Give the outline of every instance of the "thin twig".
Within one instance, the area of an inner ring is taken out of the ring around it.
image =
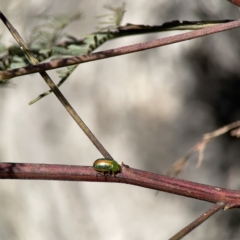
[[[189,150],[185,156],[178,160],[174,163],[172,169],[167,173],[170,175],[177,175],[183,170],[187,163],[191,156],[192,157],[195,153],[199,153],[197,167],[200,167],[204,157],[204,152],[207,145],[210,141],[230,131],[231,131],[231,135],[234,136],[239,137],[240,125],[240,120],[237,121],[232,123],[231,123],[220,128],[212,132],[204,134],[201,141],[196,144]]]
[[[212,132],[204,134],[203,137],[204,140],[210,140],[214,138],[218,137],[236,128],[240,127],[240,120],[233,122],[218,129]]]
[[[240,19],[232,22],[222,24],[186,33],[168,37],[154,40],[147,42],[135,44],[123,47],[108,50],[89,54],[82,55],[75,57],[67,58],[53,61],[31,66],[3,71],[0,72],[0,81],[6,79],[28,74],[44,71],[77,64],[113,57],[131,53],[136,52],[142,51],[167,45],[192,39],[208,35],[215,33],[221,32],[240,27]]]
[[[214,214],[224,207],[225,204],[221,202],[218,203],[213,206],[213,207],[203,214],[198,218],[195,220],[190,224],[184,228],[168,240],[177,240],[181,239],[188,234],[197,227],[209,218]]]
[[[104,157],[107,158],[112,159],[112,157],[102,145],[87,126],[80,117],[70,104],[57,87],[47,73],[42,71],[43,72],[39,72],[47,84],[54,93],[59,100],[79,126],[92,142]],[[21,37],[17,31],[7,19],[1,11],[0,12],[0,17],[20,46],[22,50],[26,53],[30,60],[33,64],[38,64],[39,62],[38,61],[31,52],[27,45]]]

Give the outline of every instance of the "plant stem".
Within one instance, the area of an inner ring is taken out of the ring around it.
[[[77,64],[113,57],[146,50],[163,46],[192,39],[220,32],[229,30],[240,27],[240,20],[230,22],[221,24],[190,32],[164,38],[158,39],[152,41],[130,45],[128,46],[117,48],[99,52],[88,54],[82,55],[75,57],[67,58],[53,61],[39,64],[37,65],[4,71],[0,71],[0,81],[6,79],[28,74],[44,71]]]
[[[122,171],[116,175],[103,175],[99,174],[90,166],[57,165],[49,164],[38,164],[16,163],[0,163],[0,179],[18,179],[47,180],[70,181],[106,182],[112,182],[128,184],[156,190],[201,200],[213,203],[217,203],[221,202],[225,204],[224,210],[232,208],[240,208],[240,191],[231,190],[207,185],[162,175],[140,170],[131,168],[122,163]]]

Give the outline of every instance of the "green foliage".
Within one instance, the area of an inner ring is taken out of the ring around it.
[[[126,11],[125,12],[126,3],[123,3],[121,7],[115,7],[115,8],[110,5],[105,5],[105,8],[110,11],[111,11],[111,14],[108,14],[97,17],[100,19],[104,19],[104,20],[99,22],[99,24],[103,25],[107,25],[106,26],[99,29],[100,30],[108,30],[106,31],[115,30],[116,28],[116,26],[120,26],[121,23],[124,15]]]
[[[73,22],[78,20],[81,18],[82,14],[78,12],[71,16],[60,15],[54,16],[44,16],[38,17],[42,20],[46,21],[46,23],[40,25],[33,29],[32,36],[31,34],[30,46],[31,48],[44,49],[51,49],[62,39],[64,35],[63,31],[67,26]],[[70,39],[73,40],[74,38]]]
[[[99,30],[99,32],[90,34],[85,37],[85,38],[81,40],[77,40],[76,38],[67,35],[68,41],[61,45],[57,45],[52,48],[51,53],[55,55],[66,56],[66,55],[75,56],[81,55],[85,54],[90,53],[107,41],[114,37],[113,31],[114,32],[120,24],[123,18],[125,12],[125,8],[126,4],[124,2],[121,7],[114,8],[108,4],[105,8],[111,11],[111,14],[105,15],[99,18],[104,18],[108,17],[107,21],[99,24],[108,24]],[[57,71],[61,79],[57,85],[59,87],[64,83],[75,69],[76,69],[77,65],[73,65],[75,66],[70,66],[64,69],[58,70]],[[40,95],[28,104],[32,104],[51,93],[51,90],[50,90]],[[67,26],[66,24],[64,25],[59,24],[59,26]],[[58,38],[62,35],[57,34]],[[72,17],[71,20],[75,19],[77,18]],[[72,21],[64,21],[69,23]],[[52,39],[57,39],[56,37]],[[54,31],[57,32],[59,31]]]
[[[112,13],[101,17],[102,18],[107,18],[107,21],[99,24],[106,25],[97,33],[88,34],[84,39],[78,39],[73,36],[68,35],[64,33],[65,28],[74,21],[79,20],[83,14],[77,13],[72,16],[59,15],[57,16],[42,16],[38,18],[45,22],[34,28],[30,37],[30,41],[28,44],[38,61],[42,61],[58,59],[68,56],[76,56],[86,54],[91,52],[104,43],[115,36],[109,32],[116,30],[116,27],[120,25],[124,14],[126,5],[124,2],[121,7],[115,8],[109,5],[104,7]],[[0,69],[1,71],[9,69],[18,68],[28,65],[29,61],[22,51],[18,46],[12,46],[7,49],[1,42],[0,45],[0,53],[2,54],[0,57]],[[57,86],[60,87],[67,79],[76,68],[78,66],[71,66],[64,69],[58,70],[59,76],[61,78]],[[29,104],[31,104],[52,92],[51,90],[40,95]],[[60,43],[60,42],[64,37],[64,41]]]

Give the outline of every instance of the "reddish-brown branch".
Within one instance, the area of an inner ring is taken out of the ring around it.
[[[130,168],[125,165],[122,168],[122,172],[115,176],[97,174],[93,168],[89,166],[54,165],[48,164],[37,164],[15,163],[0,163],[0,179],[23,179],[46,180],[76,181],[84,181],[116,182],[134,185],[146,188],[158,190],[183,196],[201,200],[214,203],[222,202],[226,205],[225,209],[240,207],[240,192],[212,186],[192,182],[162,175]]]
[[[11,70],[4,71],[0,71],[0,80],[2,80],[19,76],[27,74],[39,72],[62,67],[67,66],[98,60],[113,57],[122,55],[146,50],[171,44],[196,38],[220,32],[229,30],[240,27],[240,20],[230,22],[226,23],[186,33],[168,37],[154,40],[147,42],[135,44],[127,46],[94,53],[58,60],[53,61],[39,64]]]

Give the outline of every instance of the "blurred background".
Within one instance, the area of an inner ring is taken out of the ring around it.
[[[201,139],[203,134],[240,119],[240,84],[239,29],[151,50],[80,65],[61,88],[62,92],[95,135],[118,162],[124,162],[132,167],[159,173],[169,170],[175,161],[185,155],[188,150]],[[15,180],[0,180],[0,239],[27,240],[54,239],[115,239],[167,239],[210,208],[212,204],[169,194],[128,185],[100,183]],[[40,163],[86,165],[92,165],[95,159],[102,157],[96,149],[52,94],[29,107],[28,102],[49,88],[38,74],[34,74],[13,79],[9,85],[0,88],[0,161],[7,162]],[[97,16],[106,14],[105,4],[120,6],[121,2],[114,0],[95,1],[91,0],[51,0],[31,1],[1,0],[1,10],[23,37],[28,37],[38,20],[34,16],[44,14],[55,15],[60,13],[71,15],[77,11],[84,13],[82,19],[70,25],[65,32],[78,38],[95,31],[98,24]],[[195,1],[189,0],[151,1],[127,1],[126,12],[122,25],[128,23],[157,25],[174,20],[218,20],[239,18],[239,9],[226,1]],[[208,145],[205,153],[203,165],[199,169],[195,168],[197,157],[192,158],[188,167],[179,177],[196,182],[227,188],[240,190],[240,154],[239,139],[224,135]],[[220,211],[184,239],[240,239],[240,211],[236,209],[225,212]],[[138,43],[176,34],[181,32],[169,32],[131,37],[110,41],[100,47],[97,51]],[[16,42],[0,22],[1,41],[9,47]],[[57,83],[58,77],[55,71],[48,71]]]

